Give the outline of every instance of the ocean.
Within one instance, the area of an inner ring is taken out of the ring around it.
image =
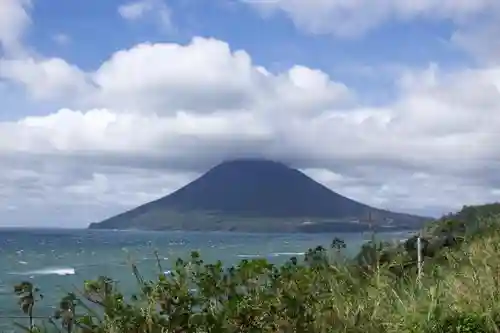
[[[23,315],[16,303],[16,298],[13,293],[13,285],[22,281],[30,281],[40,288],[44,297],[35,310],[35,315],[46,316],[53,314],[54,307],[65,293],[81,287],[84,280],[96,278],[101,275],[110,277],[118,281],[122,290],[131,290],[136,286],[131,267],[131,262],[137,264],[144,275],[154,277],[158,272],[154,252],[158,251],[165,271],[180,257],[185,258],[194,250],[199,251],[206,262],[214,262],[219,259],[225,264],[234,264],[243,259],[263,257],[274,263],[281,263],[293,256],[301,257],[307,249],[320,245],[327,247],[335,236],[345,240],[347,246],[346,255],[354,255],[368,238],[367,234],[355,233],[329,234],[253,234],[222,232],[163,232],[129,231],[21,229],[0,229],[0,332],[10,332],[15,317]],[[399,239],[407,237],[408,232],[395,232],[377,235],[382,239]]]

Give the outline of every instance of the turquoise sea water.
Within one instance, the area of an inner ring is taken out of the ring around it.
[[[80,287],[85,279],[90,279],[105,275],[119,281],[121,288],[125,290],[134,288],[135,282],[130,266],[131,261],[136,263],[144,274],[154,276],[157,272],[154,250],[159,252],[163,267],[167,270],[178,257],[187,257],[192,250],[200,251],[205,262],[215,262],[218,258],[225,264],[234,264],[245,258],[264,257],[275,263],[280,263],[293,256],[300,257],[309,248],[321,245],[328,247],[332,239],[336,236],[345,240],[347,245],[346,254],[355,254],[367,239],[367,235],[346,233],[338,234],[251,234],[220,232],[152,232],[130,231],[0,229],[0,332],[7,332],[12,325],[13,317],[21,315],[12,292],[13,285],[24,280],[33,282],[41,289],[45,297],[37,309],[37,314],[45,316],[52,314],[54,310],[51,306],[56,304],[65,291],[73,291],[75,286]],[[404,239],[409,232],[400,233],[382,234],[377,236],[386,239]]]

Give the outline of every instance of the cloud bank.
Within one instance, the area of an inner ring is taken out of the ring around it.
[[[22,89],[35,101],[52,103],[61,106],[49,114],[23,117],[0,122],[0,214],[3,218],[2,225],[52,225],[81,226],[151,200],[175,190],[215,164],[229,158],[258,157],[280,160],[299,168],[339,193],[376,206],[398,210],[431,214],[441,213],[468,204],[497,200],[500,195],[500,148],[500,66],[490,63],[479,67],[448,71],[433,63],[424,69],[406,69],[397,79],[397,98],[381,106],[366,105],[355,90],[318,69],[298,64],[278,73],[254,63],[251,54],[214,38],[195,37],[187,43],[143,43],[113,53],[94,70],[87,71],[62,59],[22,52],[0,58],[0,79]],[[388,0],[384,10],[378,8],[360,29],[367,29],[393,15],[405,19],[421,16],[461,21],[495,6],[495,1],[416,2],[411,6]],[[355,21],[365,19],[370,11],[364,1],[351,1],[349,6],[340,1],[316,1],[316,6],[302,7],[302,1],[283,1],[265,4],[267,9],[286,11],[298,25],[312,31],[344,34],[350,28],[344,23],[308,22],[316,12],[329,17],[349,13]],[[0,28],[0,41],[5,48],[13,51],[29,23],[28,2],[10,0],[1,4],[13,13],[8,29]]]

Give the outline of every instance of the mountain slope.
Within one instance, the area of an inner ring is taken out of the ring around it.
[[[299,171],[277,162],[262,160],[235,160],[220,164],[189,184],[169,195],[98,223],[91,224],[90,228],[119,229],[137,228],[142,229],[230,230],[251,231],[318,231],[342,228],[342,223],[352,225],[351,221],[357,219],[366,219],[369,213],[375,215],[375,222],[381,223],[389,218],[406,225],[420,223],[422,218],[375,209],[340,195],[313,180]],[[314,220],[315,224],[303,224],[304,220]]]

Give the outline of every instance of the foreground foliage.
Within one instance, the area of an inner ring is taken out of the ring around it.
[[[415,237],[398,246],[373,242],[366,244],[354,261],[342,258],[342,250],[346,245],[339,239],[332,240],[331,249],[320,247],[309,250],[302,261],[294,258],[282,266],[275,266],[264,260],[241,261],[237,266],[227,268],[220,262],[206,265],[196,252],[187,260],[179,259],[168,276],[159,265],[157,280],[145,280],[135,267],[131,267],[138,281],[138,293],[130,298],[121,293],[111,279],[103,277],[85,283],[83,289],[62,298],[55,316],[47,320],[55,331],[90,333],[231,332],[345,332],[353,333],[410,332],[440,333],[446,332],[500,332],[500,232],[496,227],[500,219],[493,214],[482,214],[481,208],[460,219],[451,215],[444,218],[426,232],[424,243],[425,262],[421,279],[417,279]],[[37,332],[51,329],[33,326],[32,317],[39,291],[26,281],[15,288],[22,308],[28,316],[26,330]]]

